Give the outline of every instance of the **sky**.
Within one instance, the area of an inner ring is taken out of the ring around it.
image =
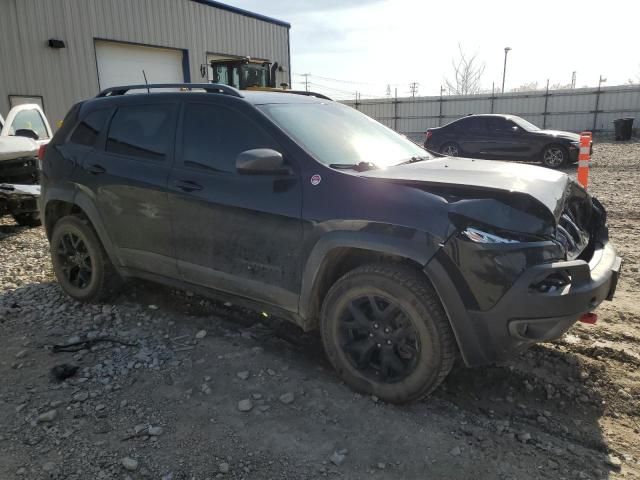
[[[485,65],[481,86],[490,92],[494,82],[497,89],[501,88],[505,46],[512,49],[508,54],[505,91],[536,81],[541,89],[549,78],[550,84],[571,84],[572,72],[576,71],[576,87],[597,86],[601,74],[607,81],[602,85],[610,86],[640,81],[640,0],[595,1],[539,0],[534,2],[491,0],[268,0],[227,0],[225,3],[291,23],[291,68],[295,89],[304,87],[302,74],[309,73],[310,88],[340,98],[355,98],[356,90],[364,98],[384,96],[388,85],[401,96],[409,96],[409,83],[418,82],[418,95],[438,95],[445,79],[452,77],[452,61],[458,57],[459,44],[466,55],[477,55],[477,60]]]

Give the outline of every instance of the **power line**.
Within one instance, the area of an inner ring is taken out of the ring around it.
[[[292,75],[299,76],[309,76],[313,78],[335,82],[350,84],[357,85],[365,85],[372,86],[387,85],[384,83],[377,83],[363,82],[347,80],[338,79],[334,78],[311,74],[301,74],[295,73]],[[388,85],[394,86],[398,86],[400,84],[394,84],[392,83]]]

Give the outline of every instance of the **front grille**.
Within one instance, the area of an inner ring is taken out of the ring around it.
[[[39,184],[39,170],[37,164],[37,159],[30,157],[11,160],[0,161],[0,183],[29,184]]]

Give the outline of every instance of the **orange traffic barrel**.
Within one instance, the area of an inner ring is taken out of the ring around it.
[[[589,164],[591,152],[592,138],[592,132],[580,132],[580,148],[578,158],[578,173],[577,178],[579,183],[585,188],[587,189],[589,173]]]

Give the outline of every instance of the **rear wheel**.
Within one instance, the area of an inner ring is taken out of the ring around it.
[[[447,156],[454,157],[458,157],[460,154],[460,150],[457,144],[453,143],[445,143],[440,149],[440,153]]]
[[[562,167],[567,163],[568,157],[568,153],[565,148],[558,145],[550,145],[544,149],[543,153],[543,157],[542,161],[545,166],[556,169]]]
[[[387,402],[402,403],[417,400],[431,393],[448,374],[456,358],[456,347],[448,320],[436,294],[423,273],[403,265],[383,264],[364,266],[351,271],[336,282],[327,295],[323,304],[321,316],[322,340],[329,359],[340,376],[355,390],[376,396]]]
[[[40,216],[38,212],[29,213],[13,214],[12,216],[14,220],[18,225],[23,226],[32,227],[36,227],[41,225]]]
[[[70,296],[79,301],[86,302],[103,301],[118,287],[119,279],[92,227],[85,220],[72,216],[62,217],[55,225],[51,238],[50,246],[53,268],[57,279],[63,290]]]

